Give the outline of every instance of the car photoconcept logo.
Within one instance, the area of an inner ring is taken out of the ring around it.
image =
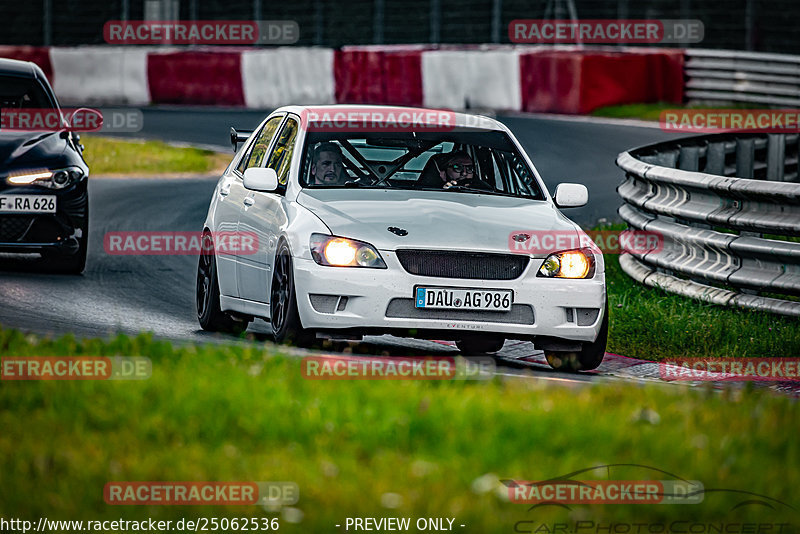
[[[404,229],[392,226],[387,228],[387,230],[399,236],[404,236],[408,235],[408,231]]]

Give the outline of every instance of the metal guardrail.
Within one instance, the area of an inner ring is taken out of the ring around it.
[[[800,236],[800,177],[798,173],[798,134],[716,134],[687,138],[644,147],[620,154],[616,164],[626,172],[626,180],[616,189],[625,203],[617,211],[631,228],[655,232],[663,235],[663,248],[652,252],[628,251],[620,257],[620,265],[626,273],[639,282],[675,293],[722,305],[732,305],[800,317],[800,301],[786,300],[783,295],[800,296],[800,243],[791,239]]]
[[[685,94],[689,100],[739,102],[778,106],[800,106],[800,56],[719,50],[687,49],[685,53]]]

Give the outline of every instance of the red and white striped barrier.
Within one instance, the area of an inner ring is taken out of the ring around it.
[[[492,109],[520,110],[522,99],[520,76],[519,52],[515,49],[481,50],[431,50],[422,54],[423,105],[427,107],[457,109],[475,108]]]
[[[125,47],[83,47],[69,48],[55,47],[48,50],[53,71],[51,81],[53,88],[61,102],[68,105],[84,105],[107,104],[139,106],[148,104],[151,100],[149,89],[147,72],[149,51],[141,48]]]
[[[683,97],[683,50],[647,48],[605,49],[533,46],[440,47],[419,45],[345,47],[339,50],[309,47],[237,48],[91,47],[61,48],[0,46],[0,56],[32,61],[43,67],[60,99],[67,105],[126,105],[171,104],[233,106],[265,110],[287,104],[321,104],[338,103],[403,105],[455,109],[471,108],[580,114],[607,105],[662,101],[680,103]]]

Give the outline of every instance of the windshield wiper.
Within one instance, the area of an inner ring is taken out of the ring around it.
[[[454,185],[450,187],[441,189],[444,191],[454,191],[458,192],[465,191],[482,193],[487,194],[492,194],[496,192],[493,190],[484,189],[461,185]]]

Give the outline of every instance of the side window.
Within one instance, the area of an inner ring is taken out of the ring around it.
[[[257,138],[249,150],[249,153],[245,154],[236,169],[243,173],[247,168],[262,166],[268,149],[273,137],[283,119],[283,115],[271,118],[259,133]]]
[[[288,180],[290,166],[294,149],[296,144],[296,139],[298,131],[298,122],[290,117],[280,134],[277,142],[269,160],[267,167],[276,170],[279,184],[285,186]]]

